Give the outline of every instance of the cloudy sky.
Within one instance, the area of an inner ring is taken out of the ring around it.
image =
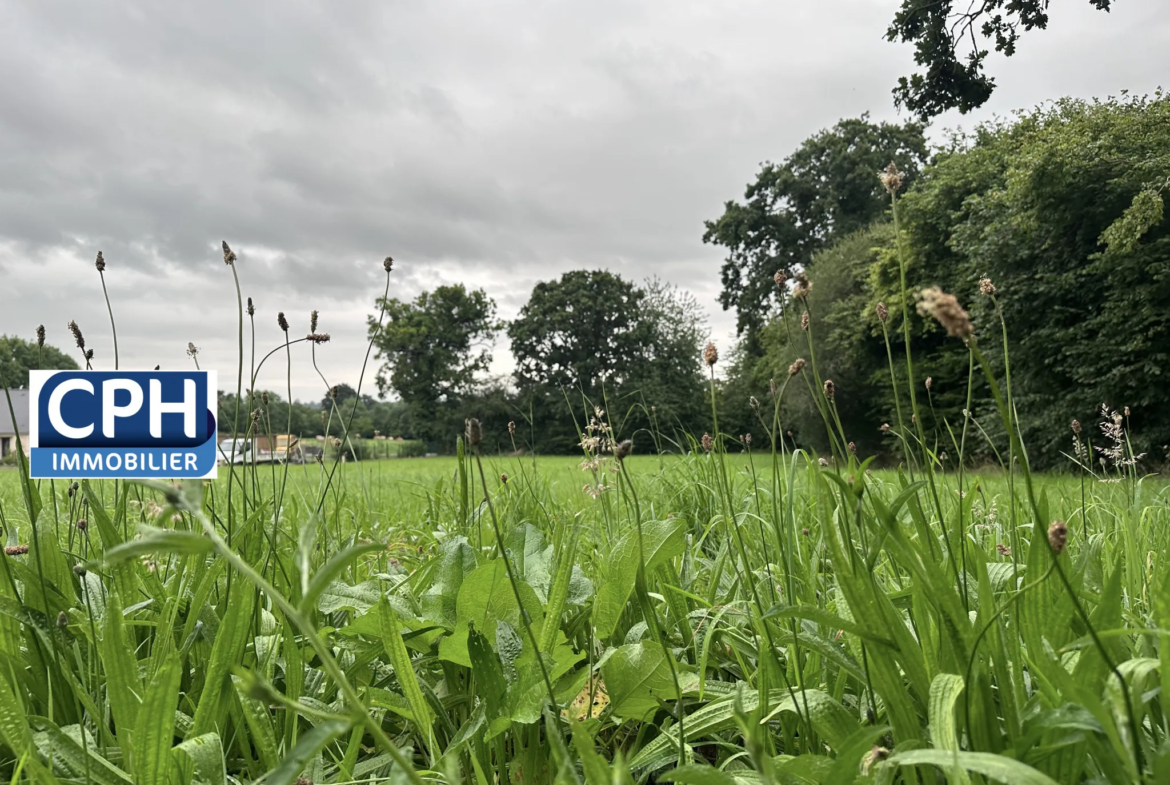
[[[0,107],[0,332],[28,337],[44,322],[52,344],[71,350],[65,323],[77,319],[102,368],[112,367],[110,327],[92,259],[103,250],[124,367],[187,367],[187,341],[201,346],[201,364],[234,379],[236,363],[236,294],[216,245],[223,237],[237,250],[243,295],[255,298],[259,352],[281,342],[275,314],[283,309],[300,335],[315,307],[335,341],[318,351],[328,381],[356,383],[365,350],[365,319],[383,285],[382,257],[395,256],[392,294],[404,298],[447,281],[487,288],[505,318],[515,315],[536,282],[579,267],[604,267],[638,280],[654,274],[689,289],[708,307],[713,337],[726,346],[735,322],[716,305],[721,249],[701,244],[702,224],[742,191],[762,160],[783,158],[805,137],[847,115],[896,120],[889,89],[913,67],[910,48],[882,40],[898,0],[598,0],[378,2],[369,0],[161,3],[0,1]],[[1049,31],[1026,35],[1015,58],[990,61],[1001,87],[980,115],[940,117],[935,132],[1055,98],[1152,91],[1170,70],[1170,9],[1164,0],[1121,0],[1107,17],[1084,1],[1055,3]],[[324,386],[307,362],[307,349],[293,366],[294,397],[318,400]],[[282,390],[285,368],[274,365],[260,385]],[[496,371],[512,366],[503,343],[496,351]]]

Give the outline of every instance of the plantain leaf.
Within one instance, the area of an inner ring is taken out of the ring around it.
[[[215,728],[224,728],[226,717],[224,694],[230,688],[230,671],[242,663],[251,630],[250,622],[257,594],[251,585],[240,580],[232,588],[223,617],[213,643],[210,659],[206,668],[206,678],[196,709],[192,733],[197,736],[205,734]]]
[[[40,753],[49,762],[53,773],[65,778],[102,785],[130,785],[133,781],[128,774],[99,755],[93,740],[86,735],[83,744],[82,729],[76,725],[59,728],[52,724],[48,729],[33,735],[34,742]]]
[[[103,621],[99,649],[106,680],[107,691],[117,730],[118,741],[124,749],[131,749],[131,733],[137,726],[137,716],[142,690],[136,654],[126,635],[122,605],[122,599],[116,590],[108,595],[106,611]]]
[[[341,573],[350,562],[368,553],[385,550],[385,545],[374,543],[352,545],[335,554],[324,567],[313,576],[301,600],[301,607],[302,611],[313,608],[320,596],[325,590]]]
[[[224,756],[221,740],[217,733],[211,732],[187,740],[172,748],[172,757],[183,763],[193,771],[191,783],[201,785],[226,785],[227,781]]]
[[[1059,785],[1055,780],[1029,766],[1016,760],[991,753],[977,752],[959,752],[929,749],[921,749],[895,753],[885,765],[890,766],[910,766],[933,765],[950,772],[956,766],[964,770],[977,773],[1009,785]]]
[[[433,731],[434,718],[421,689],[402,635],[398,617],[384,596],[379,602],[378,609],[383,645],[415,719],[415,723],[426,746],[433,753],[437,752]]]
[[[139,709],[135,728],[133,765],[138,785],[162,785],[167,782],[167,772],[172,763],[170,753],[174,739],[175,710],[178,700],[181,675],[180,661],[177,653],[172,652],[163,662],[146,689],[142,704]]]
[[[596,593],[593,609],[593,622],[598,638],[607,638],[612,634],[633,590],[641,554],[645,557],[645,572],[649,576],[660,566],[683,553],[685,546],[683,522],[677,518],[661,521],[649,521],[642,525],[642,551],[639,550],[639,535],[637,529],[631,528],[614,543],[604,563],[604,581]]]
[[[205,536],[192,532],[166,530],[144,525],[139,527],[139,536],[132,540],[118,544],[106,550],[102,559],[102,564],[107,567],[117,566],[146,554],[161,553],[194,554],[209,554],[214,548],[213,542]]]
[[[956,751],[960,749],[955,717],[955,705],[964,688],[964,679],[956,674],[940,673],[933,679],[930,690],[929,719],[930,738],[935,749]]]
[[[640,720],[659,708],[659,701],[677,701],[681,697],[675,688],[670,665],[667,658],[671,656],[662,645],[649,641],[620,646],[606,658],[601,668],[610,699],[610,709],[618,717]],[[693,673],[678,673],[681,687],[685,692],[689,686],[697,691],[698,679]]]

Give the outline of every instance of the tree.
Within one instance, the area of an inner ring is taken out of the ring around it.
[[[755,362],[738,362],[727,387],[739,398],[723,408],[746,419],[743,430],[761,435],[762,425],[745,404],[751,394],[766,402],[764,419],[770,425],[771,401],[768,395],[772,379],[780,386],[788,376],[789,366],[800,357],[808,362],[803,376],[790,379],[782,400],[781,421],[784,430],[792,432],[797,444],[828,453],[830,446],[824,421],[815,399],[814,366],[821,379],[833,379],[836,389],[836,410],[847,440],[856,443],[863,455],[876,453],[889,446],[882,443],[880,427],[883,421],[894,421],[889,371],[879,327],[870,303],[869,281],[870,269],[894,240],[891,223],[881,219],[869,227],[845,237],[815,255],[806,272],[813,285],[807,299],[809,330],[802,329],[797,307],[768,324],[761,333],[762,356]],[[810,335],[815,345],[815,356],[809,345]]]
[[[538,283],[519,315],[508,327],[512,353],[517,361],[516,379],[521,388],[534,386],[577,389],[589,394],[598,391],[603,383],[618,385],[629,378],[651,334],[642,312],[645,293],[634,284],[609,271],[578,270],[565,273],[559,280]]]
[[[550,451],[570,451],[579,440],[569,413],[590,418],[593,405],[608,408],[608,421],[622,437],[652,430],[655,443],[661,434],[703,427],[703,380],[698,359],[708,332],[700,309],[692,296],[655,279],[641,287],[610,272],[582,270],[567,273],[559,280],[539,283],[509,331],[517,367],[515,375],[520,394],[517,406],[531,430],[524,438],[534,447]]]
[[[1163,200],[1170,183],[1170,98],[1160,93],[1154,97],[1092,102],[1066,99],[1009,124],[983,125],[963,146],[941,159],[902,202],[915,278],[923,285],[938,284],[959,296],[972,311],[978,335],[994,363],[1002,368],[998,315],[978,292],[978,279],[985,274],[994,282],[1008,332],[1013,387],[1023,432],[1037,466],[1062,461],[1060,453],[1069,449],[1067,426],[1072,417],[1089,422],[1102,402],[1116,408],[1131,407],[1135,447],[1165,457],[1163,445],[1170,444],[1170,389],[1165,380],[1170,363],[1170,223],[1164,220]],[[965,385],[966,364],[962,361],[954,387]]]
[[[333,405],[337,405],[340,411],[341,404],[358,397],[357,391],[351,386],[345,383],[337,384],[323,396],[320,404],[321,408],[327,411],[331,409]]]
[[[627,432],[651,428],[673,434],[680,443],[684,434],[701,432],[706,426],[709,414],[704,397],[705,379],[699,357],[710,334],[703,310],[693,295],[654,277],[644,283],[641,316],[646,325],[648,338],[641,348],[641,355],[621,392],[638,403],[623,424]]]
[[[410,303],[394,299],[380,299],[378,305],[385,308],[385,322],[380,328],[374,316],[369,318],[369,333],[378,351],[377,357],[384,361],[376,379],[380,394],[392,390],[411,408],[412,430],[427,440],[445,440],[451,428],[438,417],[441,408],[456,404],[459,399],[472,393],[492,360],[490,345],[503,325],[496,319],[496,304],[482,289],[469,291],[460,284],[437,287],[433,292],[423,292]]]
[[[921,0],[905,0],[887,32],[887,40],[915,43],[915,62],[926,69],[925,74],[916,73],[909,77],[902,77],[894,90],[895,102],[926,120],[954,107],[966,113],[985,104],[995,88],[995,81],[983,71],[988,51],[983,47],[988,39],[994,40],[995,50],[1009,56],[1014,54],[1021,31],[1047,28],[1049,0],[984,0],[967,4],[967,11],[956,11],[952,0],[925,2]],[[1095,8],[1108,12],[1113,0],[1088,0]],[[963,57],[959,49],[969,44],[969,49]]]
[[[16,336],[0,335],[0,387],[9,388],[23,388],[29,385],[29,370],[75,370],[79,367],[74,360],[61,351],[50,345],[38,345],[37,342],[26,341]]]
[[[754,182],[747,186],[744,204],[728,200],[722,217],[705,223],[704,242],[724,246],[729,252],[722,268],[723,290],[719,299],[725,310],[737,309],[737,331],[751,342],[776,306],[782,305],[785,295],[776,288],[773,277],[779,271],[790,277],[811,262],[814,254],[834,241],[869,225],[888,209],[888,199],[875,174],[894,161],[903,173],[904,183],[912,182],[928,158],[923,124],[912,122],[902,125],[885,123],[874,124],[866,116],[846,120],[809,138],[781,164],[765,163]]]

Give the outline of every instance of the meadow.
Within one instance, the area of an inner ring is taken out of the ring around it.
[[[15,470],[0,473],[0,502],[8,548],[1,592],[6,694],[0,698],[9,777],[48,782],[420,782],[828,782],[880,781],[1133,782],[1165,761],[1166,716],[1160,681],[1170,612],[1165,580],[1167,484],[1155,478],[1055,475],[1032,478],[1042,520],[1065,520],[1067,540],[1055,559],[1048,526],[1037,527],[1017,479],[1000,472],[919,477],[852,464],[837,471],[802,453],[725,454],[700,448],[690,455],[483,458],[460,457],[245,469],[233,477],[233,518],[227,517],[229,477],[184,486],[41,482],[26,496]]]
[[[357,407],[336,400],[324,420],[329,451],[316,464],[223,467],[216,482],[29,481],[24,462],[0,475],[0,774],[13,782],[127,785],[374,783],[797,783],[1156,783],[1170,781],[1170,490],[1165,479],[1144,474],[1130,441],[1128,411],[1101,407],[1098,422],[1070,423],[1065,474],[1033,473],[1012,389],[1004,319],[990,281],[979,282],[1000,327],[979,337],[959,301],[936,288],[910,294],[902,265],[901,325],[905,346],[913,345],[907,313],[913,302],[967,350],[967,403],[960,418],[926,431],[913,354],[889,351],[886,305],[877,307],[893,387],[898,419],[879,428],[896,446],[897,468],[875,469],[842,427],[834,382],[820,375],[804,276],[790,292],[811,350],[749,405],[758,421],[754,439],[721,432],[715,346],[701,357],[710,381],[710,429],[673,443],[654,427],[625,434],[604,409],[587,402],[576,413],[580,453],[574,457],[528,457],[512,432],[489,434],[470,416],[450,458],[342,461]],[[786,389],[793,383],[808,387],[831,447],[822,456],[793,447],[784,424]],[[240,307],[235,401],[242,401],[249,361],[235,254],[224,244]],[[274,429],[265,403],[232,417],[254,431]],[[972,414],[976,378],[985,384],[993,417]],[[516,458],[480,454],[491,439],[511,441]],[[982,472],[969,469],[976,442],[997,462]],[[1002,376],[983,354],[998,344],[1004,360]],[[882,180],[896,193],[896,171]]]

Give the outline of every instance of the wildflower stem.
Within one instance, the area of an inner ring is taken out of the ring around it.
[[[99,275],[106,304],[111,324],[113,340],[114,358],[114,364],[115,370],[119,370],[119,356],[116,326],[114,321],[114,317],[104,278],[104,272],[99,269]]]

